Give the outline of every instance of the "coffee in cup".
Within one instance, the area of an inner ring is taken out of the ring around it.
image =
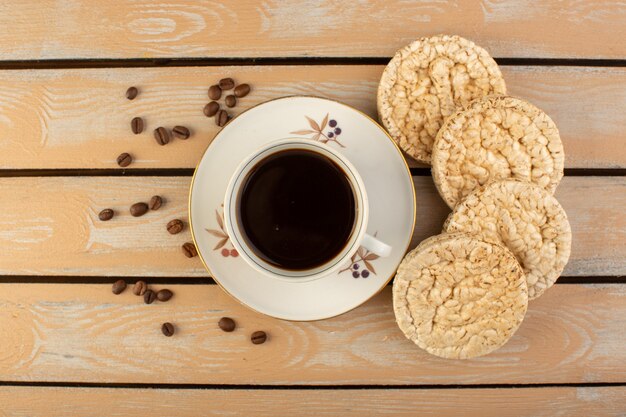
[[[287,149],[267,156],[255,164],[244,179],[238,205],[243,235],[246,242],[258,257],[279,268],[290,270],[305,270],[319,267],[336,257],[345,246],[354,230],[355,214],[355,196],[349,179],[340,167],[325,155],[307,149]]]
[[[337,270],[348,261],[360,245],[380,256],[388,256],[392,248],[380,240],[366,233],[369,209],[364,183],[356,170],[343,155],[329,146],[310,140],[294,138],[281,140],[268,144],[241,163],[228,184],[224,204],[225,226],[232,243],[243,259],[256,269],[271,276],[296,282],[303,282],[318,278]]]

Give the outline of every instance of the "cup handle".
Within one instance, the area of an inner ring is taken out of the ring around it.
[[[362,240],[360,244],[366,249],[371,252],[381,257],[388,257],[391,253],[392,247],[372,236],[366,233],[363,236]]]

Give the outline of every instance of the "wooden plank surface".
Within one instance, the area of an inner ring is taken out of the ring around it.
[[[111,383],[276,384],[336,385],[351,384],[395,385],[400,384],[516,384],[626,382],[626,333],[626,286],[613,284],[557,285],[531,303],[524,323],[506,346],[486,357],[465,361],[446,360],[427,354],[405,338],[395,323],[389,287],[360,308],[336,318],[315,322],[287,322],[266,317],[245,308],[215,285],[169,285],[175,294],[169,302],[146,305],[128,290],[120,296],[112,295],[110,284],[0,284],[0,338],[4,346],[0,360],[0,381],[43,381]],[[232,316],[239,325],[233,333],[224,333],[216,325],[221,316]],[[265,330],[270,338],[264,345],[252,345],[248,338],[255,330]],[[177,332],[171,339],[161,335],[160,326],[166,321],[176,324]]]
[[[23,177],[0,179],[0,274],[14,275],[197,276],[208,276],[198,258],[188,259],[181,253],[181,244],[192,239],[188,229],[177,235],[170,235],[165,228],[168,221],[175,218],[187,219],[189,177]],[[555,194],[568,214],[573,230],[573,254],[563,274],[568,276],[626,275],[626,221],[623,208],[626,204],[626,177],[565,177]],[[412,246],[427,237],[438,233],[449,210],[438,196],[431,177],[414,177],[417,197],[416,228]],[[167,200],[162,208],[139,218],[131,217],[127,210],[134,202],[147,201],[156,193]],[[98,220],[98,213],[105,208],[113,208],[119,214],[112,220],[104,223]]]
[[[419,37],[442,33],[461,34],[486,47],[497,57],[590,58],[611,58],[622,59],[626,58],[625,29],[626,7],[623,3],[603,0],[589,1],[551,1],[527,3],[510,0],[497,2],[464,0],[456,2],[425,1],[417,2],[378,0],[347,2],[325,0],[313,3],[302,0],[286,3],[275,1],[241,0],[230,2],[185,0],[169,3],[140,0],[130,3],[120,0],[103,2],[89,1],[23,0],[2,6],[0,25],[6,29],[0,35],[0,48],[4,60],[90,58],[207,57],[234,57],[389,56],[400,47]]]
[[[184,417],[197,417],[201,409],[202,416],[235,416],[278,417],[283,416],[324,417],[350,416],[361,417],[386,415],[397,417],[432,416],[443,417],[461,416],[470,417],[569,417],[624,417],[626,387],[581,387],[481,389],[403,389],[335,390],[329,389],[307,390],[222,390],[154,389],[148,390],[92,388],[24,387],[0,387],[0,401],[3,405],[3,417],[39,416],[44,417],[68,417],[91,416],[105,407],[107,416],[134,417],[169,417],[173,415]]]
[[[240,82],[249,82],[254,90],[239,102],[234,114],[266,100],[288,95],[303,94],[329,97],[347,103],[376,118],[376,89],[383,66],[268,66],[83,69],[49,70],[0,70],[0,168],[11,169],[74,168],[118,168],[115,159],[121,152],[130,152],[136,159],[130,168],[194,168],[203,152],[218,130],[212,119],[207,119],[201,111],[208,101],[207,88],[221,77],[231,75]],[[566,168],[626,168],[626,151],[624,134],[626,127],[626,68],[611,68],[506,66],[502,68],[511,93],[527,99],[545,110],[559,126],[566,150]],[[188,125],[194,133],[189,141],[174,141],[165,147],[157,146],[151,133],[159,124],[170,128],[177,124]],[[136,116],[144,117],[147,131],[137,136],[130,131],[130,120]],[[137,85],[141,90],[140,96],[133,101],[126,100],[124,94],[129,85]],[[413,166],[418,165],[409,158]]]
[[[129,291],[115,297],[107,284],[69,284],[7,283],[1,276],[126,276],[207,277],[198,259],[185,259],[179,246],[190,239],[189,230],[171,237],[164,226],[172,218],[186,219],[189,177],[34,177],[0,178],[0,382],[0,412],[0,416],[81,416],[102,413],[121,416],[220,415],[335,415],[626,416],[626,284],[557,285],[531,304],[525,321],[507,346],[489,356],[469,361],[447,361],[426,354],[404,338],[395,324],[389,286],[359,309],[331,320],[309,323],[287,322],[264,317],[238,304],[215,285],[170,285],[176,296],[169,302],[146,305]],[[626,59],[626,3],[602,0],[534,2],[462,0],[458,2],[385,0],[304,2],[180,0],[176,2],[65,0],[28,0],[1,5],[0,67],[13,68],[16,60],[67,60],[60,65],[92,66],[75,59],[387,57],[419,36],[454,32],[478,42],[498,58]],[[0,70],[0,170],[118,168],[114,160],[120,152],[132,152],[136,162],[129,168],[193,168],[218,130],[202,113],[207,87],[225,75],[254,86],[251,95],[241,100],[234,115],[265,100],[292,94],[325,96],[347,103],[375,117],[375,92],[383,65],[317,65],[312,61],[296,60],[307,65]],[[566,168],[626,168],[626,67],[502,66],[509,91],[543,108],[558,124],[566,149]],[[572,257],[563,275],[586,278],[626,275],[626,177],[566,177],[556,193],[569,215],[574,235]],[[414,177],[419,204],[413,245],[438,231],[448,210],[437,195],[430,177]],[[157,147],[151,133],[156,126],[188,125],[194,134],[190,140]],[[25,386],[36,383],[193,384],[175,389],[131,388]],[[581,384],[620,382],[621,386],[569,386],[433,389],[421,385],[502,384]],[[163,195],[167,203],[158,211],[136,219],[127,213],[129,205],[155,194]],[[274,385],[373,385],[367,389],[270,389]],[[238,320],[237,331],[227,334],[217,329],[216,321],[225,314]],[[136,115],[147,121],[146,133],[132,136],[128,122]],[[250,332],[261,329],[270,334],[268,343],[258,346],[249,343]],[[119,214],[109,223],[100,222],[96,215],[104,207],[113,207]],[[178,332],[170,339],[160,334],[160,323],[174,321]],[[141,96],[132,102],[122,96],[129,85],[139,85]],[[190,389],[195,384],[216,385],[214,389]]]

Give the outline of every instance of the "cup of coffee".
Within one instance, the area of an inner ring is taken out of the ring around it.
[[[255,269],[272,277],[293,282],[307,282],[331,273],[346,265],[360,246],[382,257],[388,256],[393,248],[367,233],[369,206],[364,184],[356,169],[341,153],[327,145],[311,140],[291,138],[271,142],[255,152],[240,164],[231,179],[226,191],[224,205],[224,220],[226,229],[233,245],[238,251],[241,257]]]

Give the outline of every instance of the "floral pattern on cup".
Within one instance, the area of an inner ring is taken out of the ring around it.
[[[230,243],[230,239],[226,231],[224,226],[223,211],[223,205],[222,203],[221,213],[217,209],[215,210],[216,218],[219,229],[211,229],[205,228],[206,231],[213,236],[217,237],[219,240],[213,249],[215,251],[222,249],[220,252],[223,257],[238,257],[238,251],[234,247],[230,248],[226,246],[233,246]]]
[[[376,270],[372,262],[379,258],[379,256],[370,252],[362,246],[360,246],[355,254],[351,256],[351,261],[350,265],[342,269],[337,273],[340,274],[350,271],[354,279],[355,278],[368,278],[372,274],[376,275]]]
[[[347,147],[339,141],[339,137],[342,133],[342,130],[335,119],[329,119],[329,114],[327,113],[320,123],[307,116],[305,116],[309,123],[311,129],[307,129],[290,132],[291,134],[302,135],[312,135],[309,138],[322,143],[326,143],[333,142],[343,148]]]

